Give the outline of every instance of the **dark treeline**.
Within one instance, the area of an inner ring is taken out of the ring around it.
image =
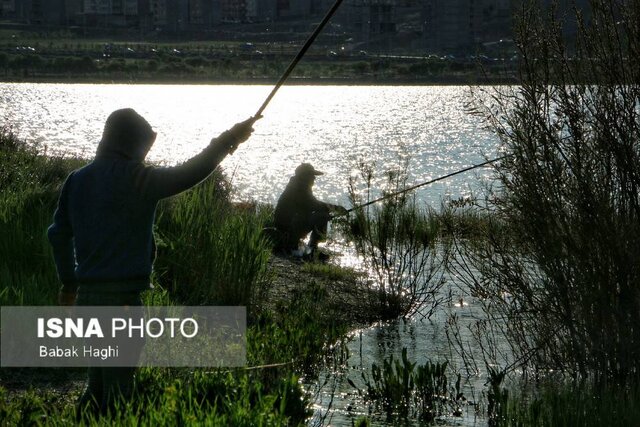
[[[86,79],[99,81],[124,80],[148,80],[183,81],[277,79],[295,54],[298,44],[204,42],[164,44],[112,42],[101,43],[88,39],[45,41],[47,40],[8,40],[0,50],[0,78],[11,81],[22,81]],[[500,81],[513,81],[512,69],[516,58],[490,58],[482,55],[463,58],[428,56],[389,56],[371,55],[364,51],[344,53],[337,48],[333,49],[317,48],[311,50],[293,72],[293,77],[316,80],[333,79],[354,83],[362,81],[446,83],[468,83],[487,80]]]

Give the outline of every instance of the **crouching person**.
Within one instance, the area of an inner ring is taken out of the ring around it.
[[[320,201],[313,194],[313,187],[316,177],[324,174],[308,163],[302,163],[296,168],[295,172],[278,200],[274,214],[274,220],[276,231],[276,249],[288,254],[298,249],[302,239],[309,235],[308,251],[307,257],[312,258],[321,254],[317,252],[318,243],[324,241],[326,236],[328,223],[335,214],[341,215],[347,212],[344,207]]]

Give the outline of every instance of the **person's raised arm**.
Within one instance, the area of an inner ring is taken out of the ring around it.
[[[235,125],[229,130],[224,132],[216,138],[212,139],[210,143],[202,152],[180,165],[172,167],[142,167],[136,176],[137,185],[144,196],[156,199],[162,199],[177,194],[194,186],[209,176],[226,156],[234,151],[238,146],[249,138],[253,131],[252,124],[262,116],[248,119]]]

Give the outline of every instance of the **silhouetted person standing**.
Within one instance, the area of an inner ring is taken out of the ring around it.
[[[278,236],[277,248],[287,251],[297,249],[301,240],[311,233],[309,240],[309,246],[313,253],[320,241],[324,240],[327,230],[327,224],[331,217],[331,212],[335,211],[342,212],[346,211],[343,207],[323,202],[315,198],[312,190],[316,176],[324,174],[308,163],[303,163],[296,168],[294,176],[290,178],[289,182],[278,200],[274,216],[274,221]]]
[[[212,140],[204,150],[183,164],[173,167],[146,166],[143,162],[157,135],[146,120],[132,109],[122,109],[114,112],[108,117],[95,159],[88,165],[71,173],[62,187],[53,223],[48,230],[58,274],[63,286],[59,294],[59,303],[65,305],[141,305],[140,292],[150,288],[150,276],[155,255],[155,245],[152,231],[157,201],[186,190],[204,180],[231,151],[251,135],[254,118],[239,123]],[[107,413],[118,393],[126,397],[131,394],[135,368],[90,367],[88,371],[88,385],[78,404],[79,413],[86,409],[96,412]]]

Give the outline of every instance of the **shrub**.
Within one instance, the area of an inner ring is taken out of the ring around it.
[[[198,56],[194,57],[189,57],[184,61],[188,66],[196,68],[200,67],[204,67],[208,65],[209,65],[209,61],[205,58],[201,56]]]
[[[148,60],[146,63],[146,67],[145,67],[147,71],[154,72],[158,70],[159,66],[158,62],[155,60]]]
[[[91,72],[96,70],[97,68],[95,63],[92,58],[91,58],[87,56],[83,56],[83,57],[78,59],[77,63],[77,67],[78,71],[85,72]]]
[[[401,358],[396,360],[392,355],[383,361],[383,366],[372,365],[371,374],[372,380],[367,375],[361,374],[366,388],[364,395],[367,399],[379,403],[389,415],[398,415],[403,418],[415,418],[425,422],[433,422],[435,418],[442,415],[451,409],[454,415],[461,415],[459,406],[466,399],[461,392],[461,378],[459,374],[454,385],[450,384],[447,375],[447,362],[440,363],[428,361],[422,365],[409,361],[407,354],[407,349],[403,347]],[[355,387],[354,383],[350,381],[351,385]]]
[[[54,301],[59,285],[46,234],[46,230],[51,222],[57,199],[57,189],[72,168],[79,163],[55,157],[44,157],[40,148],[20,142],[9,129],[3,128],[0,132],[0,261],[0,305],[35,305],[50,304]]]
[[[368,63],[363,61],[359,61],[355,63],[351,66],[356,74],[362,74],[366,73],[369,69],[370,68]]]
[[[9,57],[6,53],[2,52],[0,52],[0,68],[4,69],[8,68],[9,64]]]
[[[487,319],[476,324],[476,336],[485,343],[481,348],[493,348],[491,357],[503,353],[487,341],[498,333],[507,338],[513,356],[505,356],[506,364],[531,368],[556,369],[576,375],[591,375],[625,381],[640,373],[640,260],[640,113],[637,102],[640,97],[640,39],[637,24],[640,17],[639,3],[593,0],[589,25],[577,14],[578,33],[572,43],[565,42],[563,24],[554,10],[547,14],[531,3],[517,22],[517,44],[519,48],[521,86],[495,89],[486,97],[476,96],[476,112],[485,118],[501,140],[504,151],[510,155],[494,169],[501,185],[486,199],[495,214],[494,227],[488,227],[484,241],[462,241],[455,269],[475,295],[483,296]]]
[[[110,59],[106,65],[105,67],[108,72],[120,72],[125,71],[126,67],[126,64],[124,59],[120,58],[115,58],[117,59]]]
[[[27,70],[25,71],[41,68],[45,63],[41,56],[34,54],[27,54],[25,55],[22,54],[13,56],[9,63],[9,67],[18,70]]]
[[[215,173],[210,178],[196,187],[162,204],[157,228],[160,246],[159,255],[156,265],[160,282],[174,293],[180,301],[194,305],[209,304],[250,306],[266,279],[266,265],[271,251],[262,233],[265,218],[247,213],[234,213],[229,199],[230,186],[220,173]]]
[[[390,318],[418,313],[430,317],[443,296],[438,293],[444,283],[442,275],[447,252],[445,247],[437,244],[437,238],[439,225],[431,211],[418,207],[414,194],[405,193],[388,198],[379,205],[374,204],[361,208],[357,208],[349,220],[348,235],[354,241],[357,252],[362,256],[366,269],[373,274],[380,300],[375,303],[382,305],[382,311]],[[373,176],[371,167],[361,164],[361,182],[351,178],[349,194],[352,203],[355,207],[372,200],[371,187]],[[388,172],[388,195],[406,187],[406,172]]]

